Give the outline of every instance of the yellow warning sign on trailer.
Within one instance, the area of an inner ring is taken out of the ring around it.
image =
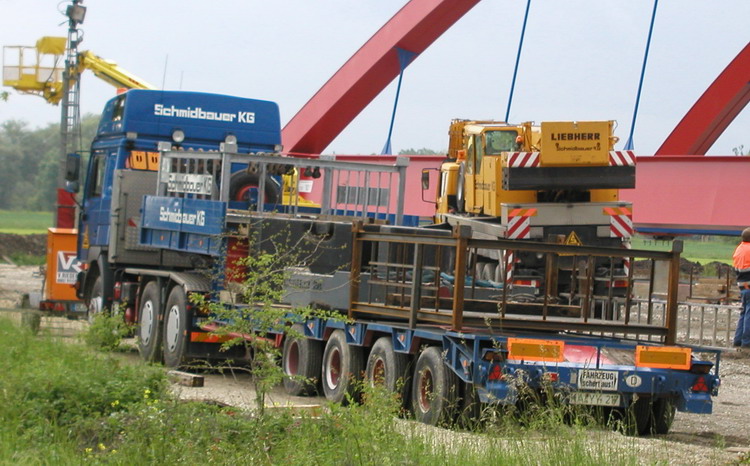
[[[569,245],[582,246],[583,244],[579,237],[575,232],[576,231],[572,231],[566,238],[564,243],[565,245]]]

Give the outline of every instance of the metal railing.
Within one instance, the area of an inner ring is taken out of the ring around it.
[[[695,345],[704,345],[723,348],[728,348],[732,346],[734,333],[741,309],[738,304],[723,304],[679,302],[677,308],[676,331],[676,343]],[[665,322],[667,301],[660,299],[655,299],[650,301],[646,299],[634,299],[630,306],[630,319],[635,322],[642,323],[652,322],[661,325]],[[625,306],[624,301],[618,299],[615,303],[616,314],[619,318],[624,312]],[[627,338],[654,340],[652,335],[622,334]]]
[[[409,161],[407,157],[398,157],[394,165],[387,165],[353,162],[337,161],[334,156],[322,156],[315,158],[282,157],[278,154],[262,153],[240,154],[228,152],[177,151],[161,146],[158,194],[164,196],[228,201],[233,201],[231,194],[232,177],[241,172],[252,173],[257,180],[257,198],[248,206],[250,211],[257,212],[271,211],[291,214],[308,213],[313,210],[321,216],[388,219],[397,224],[403,224],[406,172]],[[279,199],[268,203],[266,183],[275,182],[279,177],[283,180],[281,188],[283,192]],[[309,201],[302,196],[306,193],[319,200],[319,204]]]
[[[396,229],[379,226],[360,225],[355,228],[349,317],[355,318],[386,318],[406,321],[413,328],[421,324],[449,326],[458,332],[464,329],[496,331],[511,330],[565,331],[612,335],[639,335],[667,344],[676,343],[677,319],[677,294],[681,242],[676,242],[672,252],[664,252],[601,247],[575,246],[519,240],[482,240],[470,238],[468,228],[456,228],[453,232],[421,229]],[[653,282],[658,279],[667,284],[667,299],[664,303],[662,318],[654,318],[654,299],[647,302],[652,316],[644,320],[637,314],[623,312],[618,308],[607,310],[605,304],[621,302],[622,309],[632,308],[632,267],[629,272],[622,299],[613,296],[611,291],[604,295],[594,293],[596,279],[594,270],[604,264],[627,260],[633,263],[636,259],[644,259],[651,264],[650,290],[654,289]],[[477,268],[471,266],[470,258],[478,249],[498,251],[497,257],[507,256],[503,252],[531,253],[539,257],[543,267],[541,292],[529,299],[514,292],[514,284],[505,279],[495,287],[484,286],[475,276]],[[572,264],[584,264],[566,269],[561,268],[561,258],[572,258]],[[665,263],[666,267],[656,267],[656,263]]]

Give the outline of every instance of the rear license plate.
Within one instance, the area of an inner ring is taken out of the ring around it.
[[[572,392],[569,399],[571,404],[580,405],[602,406],[615,407],[620,405],[620,394],[604,393],[582,392]]]
[[[578,385],[579,389],[592,390],[613,391],[617,391],[618,371],[595,370],[589,369],[580,369],[578,375]]]

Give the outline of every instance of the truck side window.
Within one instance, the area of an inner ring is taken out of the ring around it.
[[[89,187],[88,197],[100,197],[102,193],[102,189],[104,178],[106,161],[104,152],[98,152],[94,154],[92,169],[90,174],[91,178],[91,183]]]
[[[468,140],[467,147],[466,162],[467,174],[474,174],[475,152],[475,136],[471,136]]]
[[[502,152],[512,151],[516,151],[516,138],[519,134],[515,131],[501,130],[503,131],[488,131],[486,134],[486,153],[489,155],[498,155]]]
[[[475,173],[480,175],[481,171],[481,167],[482,159],[484,155],[485,151],[483,141],[483,135],[475,135],[476,140],[475,145],[475,149],[476,153],[475,158]]]
[[[118,121],[122,120],[124,112],[125,95],[123,95],[114,102],[114,106],[112,116],[112,121]]]

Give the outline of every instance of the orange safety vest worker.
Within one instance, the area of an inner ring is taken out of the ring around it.
[[[750,241],[744,241],[744,233],[743,235],[743,241],[737,247],[733,255],[733,264],[737,274],[737,280],[741,287],[750,287]]]

